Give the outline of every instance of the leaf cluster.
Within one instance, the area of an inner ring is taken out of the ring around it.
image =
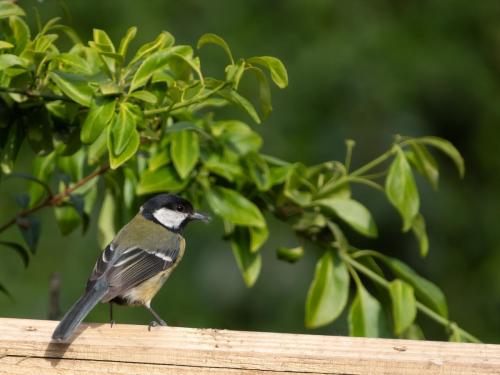
[[[112,40],[104,30],[94,29],[92,39],[84,44],[73,30],[52,19],[34,34],[23,19],[24,11],[13,2],[0,1],[0,109],[3,115],[0,124],[0,165],[2,178],[19,177],[28,180],[28,191],[19,195],[20,213],[15,222],[31,252],[35,251],[40,232],[40,223],[34,214],[39,207],[52,206],[62,234],[66,235],[79,228],[86,230],[92,210],[98,209],[99,240],[103,247],[111,240],[126,218],[133,216],[146,195],[165,192],[181,193],[198,205],[206,204],[224,223],[225,238],[230,242],[236,262],[247,286],[255,285],[262,267],[261,250],[269,235],[266,216],[273,215],[288,224],[297,237],[297,246],[277,248],[277,258],[294,263],[307,254],[320,254],[305,304],[305,325],[312,328],[332,323],[350,305],[348,317],[351,335],[423,338],[416,321],[418,311],[449,327],[446,299],[437,286],[418,275],[405,263],[372,250],[360,250],[349,244],[348,235],[353,231],[370,238],[378,236],[377,225],[369,209],[353,196],[351,189],[354,184],[363,184],[380,191],[402,216],[402,232],[413,232],[424,257],[429,248],[424,219],[420,212],[420,199],[414,174],[421,174],[434,188],[438,185],[439,168],[429,148],[443,152],[452,159],[463,175],[463,161],[457,150],[446,140],[435,137],[410,138],[398,137],[388,151],[354,171],[349,171],[354,142],[348,141],[346,162],[331,161],[312,166],[284,161],[262,153],[263,140],[255,128],[240,120],[220,120],[216,118],[217,108],[232,105],[238,107],[257,125],[272,111],[270,83],[284,89],[288,84],[287,70],[279,59],[269,56],[235,58],[228,44],[216,34],[205,34],[198,40],[197,48],[219,47],[228,58],[223,77],[206,77],[199,55],[190,45],[177,45],[170,32],[163,31],[153,40],[132,52],[129,47],[138,30],[132,26],[118,42]],[[28,143],[35,154],[32,176],[15,174],[15,162],[22,143]],[[253,78],[259,92],[258,103],[254,103],[240,92],[239,86],[244,75]],[[0,245],[18,252],[26,265],[31,255],[21,244],[2,241]],[[101,206],[96,208],[98,180],[103,180],[104,196]],[[451,338],[475,339],[454,325]],[[60,37],[70,38],[72,46],[66,52],[57,46]],[[383,306],[377,294],[389,296],[391,306]]]

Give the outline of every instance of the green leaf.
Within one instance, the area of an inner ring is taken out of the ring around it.
[[[258,279],[262,265],[262,259],[260,253],[254,253],[250,251],[250,235],[247,228],[241,227],[236,227],[230,238],[231,247],[239,269],[242,274],[245,283],[248,287],[252,287]]]
[[[262,144],[262,138],[247,125],[245,123],[238,121],[221,121],[216,123],[211,126],[212,134],[221,141],[229,146],[234,151],[241,155],[245,155],[250,152],[259,150]]]
[[[360,284],[358,284],[357,294],[351,305],[348,318],[349,326],[349,332],[350,336],[376,337],[380,337],[381,335],[382,308],[378,300],[371,296],[365,288]]]
[[[179,175],[182,179],[186,179],[195,166],[198,160],[200,151],[198,134],[192,131],[183,131],[174,133],[171,136],[171,146],[170,151],[173,164]]]
[[[326,220],[324,215],[318,212],[304,211],[300,215],[296,215],[295,219],[292,223],[292,228],[296,231],[302,232],[313,231],[319,232],[323,228],[326,226]]]
[[[262,246],[266,241],[269,236],[269,231],[267,226],[263,226],[265,227],[250,227],[248,228],[250,233],[250,251],[253,252],[257,252]]]
[[[0,150],[0,166],[3,173],[8,174],[12,173],[14,169],[14,165],[17,158],[17,155],[24,139],[24,133],[22,127],[17,123],[11,125],[9,131],[8,135],[2,150]]]
[[[107,146],[108,132],[103,132],[88,148],[88,163],[91,165],[97,164],[100,160],[102,156],[107,152]]]
[[[57,86],[63,93],[76,102],[85,107],[89,107],[91,103],[93,93],[93,89],[89,86],[87,78],[80,76],[68,73],[60,72],[49,72],[49,77]]]
[[[225,41],[224,39],[217,35],[212,33],[206,33],[199,38],[197,44],[197,48],[199,49],[203,46],[207,44],[214,44],[219,46],[223,48],[231,63],[234,64],[234,60],[230,49],[228,45]]]
[[[273,82],[280,88],[284,88],[288,86],[288,76],[287,71],[283,63],[278,59],[274,57],[268,56],[261,56],[257,57],[254,57],[247,59],[247,62],[251,64],[255,64],[263,66],[269,69]]]
[[[98,219],[98,240],[100,248],[104,249],[108,244],[112,241],[116,234],[116,221],[115,214],[118,209],[113,193],[111,189],[106,189],[104,199],[100,211]]]
[[[310,205],[312,197],[312,194],[310,190],[309,181],[305,178],[306,174],[306,169],[303,164],[298,163],[293,166],[294,167],[289,169],[285,182],[283,194],[288,198],[297,204],[301,206],[306,207]]]
[[[258,80],[259,86],[259,98],[261,110],[265,120],[269,116],[272,111],[272,106],[271,91],[270,86],[268,80],[260,68],[254,67],[250,67],[250,71],[254,72]]]
[[[207,201],[213,212],[217,215],[233,224],[246,226],[250,226],[262,228],[266,226],[265,220],[257,206],[238,192],[230,189],[218,186],[214,186],[207,192],[206,197]]]
[[[394,205],[401,215],[403,219],[403,231],[408,231],[419,211],[419,207],[420,203],[418,190],[409,164],[404,153],[398,147],[398,152],[390,167],[385,186],[386,193],[390,202]]]
[[[58,226],[60,231],[63,236],[67,235],[74,231],[80,225],[81,219],[80,215],[76,208],[71,205],[64,205],[55,207],[54,211]]]
[[[232,160],[228,158],[224,158],[214,153],[212,153],[207,159],[203,161],[204,168],[211,172],[224,178],[231,182],[243,178],[243,171],[237,160]]]
[[[190,122],[186,121],[180,121],[172,124],[166,128],[166,133],[172,133],[181,132],[187,130],[199,131],[201,130],[197,126]]]
[[[0,4],[0,19],[5,18],[7,18],[13,16],[23,16],[26,14],[25,13],[22,8],[15,4],[15,3],[8,1],[1,1]]]
[[[274,186],[283,183],[286,179],[289,172],[293,167],[294,166],[273,166],[270,168],[271,180],[271,185]]]
[[[434,147],[438,149],[450,157],[455,164],[459,172],[460,177],[463,177],[465,172],[465,168],[463,159],[458,150],[454,147],[452,143],[444,139],[438,137],[430,136],[426,136],[428,137],[423,137],[415,139],[415,141],[429,145]]]
[[[385,264],[389,267],[396,276],[409,284],[414,288],[417,298],[430,308],[444,317],[447,318],[448,314],[446,299],[442,291],[433,283],[423,278],[407,265],[401,261],[394,258],[383,256],[379,253],[379,258],[383,260]]]
[[[57,165],[61,171],[65,173],[69,177],[71,181],[76,182],[83,178],[84,151],[81,148],[78,152],[70,156],[62,157],[60,156],[57,160]]]
[[[429,248],[429,243],[427,234],[426,230],[426,226],[424,217],[420,214],[418,214],[412,224],[412,231],[419,243],[420,254],[423,258],[428,254]]]
[[[341,261],[330,251],[326,251],[317,263],[314,278],[309,289],[306,302],[305,317],[305,325],[309,328],[316,328],[330,323],[336,319],[342,312],[347,302],[349,291],[349,276],[346,265]]]
[[[245,164],[250,176],[260,191],[266,191],[270,188],[272,183],[270,170],[266,161],[257,153],[253,152],[248,154],[245,158]]]
[[[354,229],[360,233],[368,237],[377,237],[378,234],[376,225],[369,210],[365,208],[362,204],[354,200],[347,198],[328,198],[315,201],[311,204],[317,204],[330,210]]]
[[[111,135],[111,131],[108,130],[108,146],[110,165],[112,169],[116,169],[135,155],[139,148],[140,144],[140,136],[138,132],[134,129],[131,134],[127,145],[121,154],[117,155],[112,151],[113,146],[114,148],[113,139]]]
[[[12,31],[13,37],[14,35],[15,47],[12,52],[18,55],[23,52],[31,38],[30,30],[28,26],[21,17],[11,16],[9,19],[9,26]]]
[[[26,243],[30,251],[34,254],[37,246],[40,234],[40,222],[37,217],[31,216],[25,216],[21,217],[18,217],[16,221],[18,227],[20,231],[22,236]]]
[[[44,54],[50,49],[54,46],[54,42],[60,37],[56,34],[51,34],[41,35],[39,34],[33,41],[33,42],[32,46],[35,53],[40,54]]]
[[[124,204],[126,208],[130,211],[133,207],[135,199],[137,188],[138,181],[136,175],[133,170],[134,169],[128,168],[124,168],[123,198]]]
[[[234,90],[224,92],[222,91],[218,94],[226,99],[235,104],[245,111],[246,111],[249,116],[258,124],[262,123],[261,122],[260,118],[252,103],[247,99]]]
[[[137,188],[137,194],[141,195],[153,193],[176,192],[182,190],[186,186],[187,180],[184,181],[180,179],[174,169],[170,167],[165,167],[154,171],[146,170],[141,175]]]
[[[242,58],[237,64],[233,64],[226,66],[225,70],[226,76],[226,81],[234,83],[233,84],[233,88],[236,89],[238,88],[240,80],[243,75],[245,71],[245,62]]]
[[[154,41],[147,43],[140,47],[132,60],[129,65],[133,65],[140,60],[162,48],[167,48],[173,45],[175,41],[174,37],[169,33],[163,30]]]
[[[438,166],[433,156],[429,152],[425,146],[415,142],[411,142],[411,147],[413,152],[407,154],[408,156],[408,160],[415,166],[417,170],[431,185],[436,190],[438,186],[439,174]]]
[[[92,100],[88,114],[82,126],[81,135],[81,141],[88,144],[92,143],[99,138],[100,135],[104,132],[106,127],[111,121],[115,113],[116,101],[113,99],[97,97]]]
[[[58,25],[54,25],[51,29],[53,30],[57,30],[65,34],[71,41],[74,45],[78,45],[83,47],[83,43],[81,39],[77,33],[74,29],[70,27],[65,25],[57,24]]]
[[[113,43],[110,38],[104,30],[98,29],[93,29],[93,38],[95,43],[100,47],[102,51],[109,52],[115,52],[115,48]]]
[[[422,330],[418,324],[414,323],[414,324],[410,325],[410,327],[400,335],[400,338],[404,339],[413,340],[425,340],[425,337]]]
[[[0,49],[9,49],[14,47],[14,45],[5,41],[1,41],[0,39]]]
[[[150,92],[145,90],[139,90],[130,94],[129,96],[142,101],[146,103],[152,104],[156,104],[158,100],[156,96]]]
[[[278,259],[292,263],[294,263],[303,257],[304,253],[304,250],[302,246],[298,246],[293,248],[283,247],[278,248],[277,253],[277,255]]]
[[[103,96],[111,96],[115,97],[121,95],[122,91],[121,87],[117,84],[115,82],[109,81],[105,81],[107,82],[103,82],[99,83],[99,90]]]
[[[30,34],[30,30],[28,26],[24,20],[19,17],[15,16],[11,16],[9,19],[9,25],[14,37],[15,43],[15,48],[12,52],[18,55],[24,51],[30,40],[31,35]]]
[[[140,87],[144,86],[154,73],[163,68],[168,64],[170,60],[183,46],[176,46],[167,49],[158,51],[154,53],[150,56],[145,59],[136,72],[133,77],[130,87],[129,92],[133,91]]]
[[[20,256],[23,261],[25,267],[27,267],[29,263],[30,258],[29,256],[29,252],[22,246],[16,243],[7,241],[0,241],[0,244],[13,250]]]
[[[54,170],[55,165],[54,160],[56,153],[55,152],[43,157],[35,157],[32,164],[33,166],[32,168],[34,177],[39,180],[47,183]],[[30,182],[28,192],[29,192],[30,200],[29,207],[33,207],[40,202],[46,193],[46,188],[39,183],[35,182]]]
[[[154,171],[166,165],[170,162],[170,158],[168,153],[167,151],[163,149],[157,154],[151,157],[148,162],[148,167],[149,171]]]
[[[80,56],[75,53],[63,53],[58,55],[54,56],[53,60],[61,63],[60,66],[61,70],[77,73],[88,75],[92,74],[91,68],[87,60]]]
[[[1,54],[0,57],[0,70],[4,70],[10,67],[16,66],[25,67],[29,65],[29,62],[25,59],[24,59],[12,54]]]
[[[413,287],[410,285],[398,279],[396,279],[389,283],[389,291],[392,301],[392,309],[395,334],[400,335],[409,328],[414,321],[417,313],[416,301]]]
[[[136,127],[136,119],[133,113],[133,108],[127,103],[122,103],[120,106],[119,112],[111,126],[108,129],[108,145],[111,169],[115,169],[122,164],[135,155],[140,145],[140,137]]]
[[[124,57],[124,59],[127,53],[128,47],[131,41],[135,38],[137,31],[137,27],[133,26],[135,27],[130,27],[127,31],[125,36],[122,39],[120,43],[118,53]]]

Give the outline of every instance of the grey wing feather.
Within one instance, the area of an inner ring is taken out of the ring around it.
[[[109,291],[104,299],[109,300],[120,295],[141,283],[172,266],[176,261],[178,257],[180,248],[180,241],[176,238],[160,249],[148,250],[137,247],[125,250],[110,263],[105,273],[109,286]]]

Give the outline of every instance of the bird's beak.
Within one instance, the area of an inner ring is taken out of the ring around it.
[[[210,221],[211,219],[212,218],[208,215],[203,214],[198,212],[196,212],[190,215],[190,217],[191,220],[200,220],[206,222]]]

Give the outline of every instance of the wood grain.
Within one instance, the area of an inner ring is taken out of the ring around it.
[[[500,374],[500,345],[482,344],[465,344],[442,342],[359,338],[331,336],[288,334],[170,327],[155,327],[149,332],[146,326],[116,324],[112,329],[108,324],[84,324],[71,344],[51,343],[50,336],[57,323],[53,321],[10,319],[0,317],[0,374],[101,374],[105,373],[120,374],[191,374],[254,374],[258,373],[277,374],[287,373],[322,374]]]

